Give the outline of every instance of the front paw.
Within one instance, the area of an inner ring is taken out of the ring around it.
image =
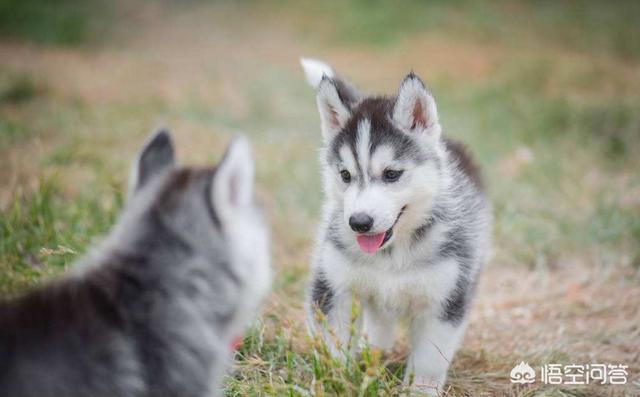
[[[407,373],[405,376],[405,384],[408,385],[411,396],[441,396],[444,384],[444,379],[432,376],[416,376],[412,373]]]

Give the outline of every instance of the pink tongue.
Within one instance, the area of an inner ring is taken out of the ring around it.
[[[357,241],[362,251],[371,254],[376,252],[380,247],[384,239],[385,232],[374,235],[357,235]]]

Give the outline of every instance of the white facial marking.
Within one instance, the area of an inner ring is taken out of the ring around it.
[[[370,169],[371,175],[377,177],[381,175],[383,171],[387,168],[401,168],[399,163],[398,165],[394,160],[394,150],[388,145],[377,147],[371,158],[370,165]]]
[[[365,175],[360,175],[365,181],[368,179],[366,174],[368,170],[369,165],[370,149],[371,146],[370,141],[370,130],[371,124],[369,119],[364,119],[359,122],[358,126],[356,142],[356,151],[360,168]]]
[[[356,161],[352,152],[348,145],[345,145],[340,148],[339,153],[342,160],[342,165],[346,170],[350,172],[353,177],[355,177],[357,173],[358,168],[357,167]]]

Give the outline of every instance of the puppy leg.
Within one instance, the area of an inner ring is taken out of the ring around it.
[[[336,295],[335,299],[335,303],[331,309],[326,315],[326,323],[322,333],[325,341],[334,357],[340,358],[344,358],[343,351],[353,356],[357,352],[359,343],[358,339],[361,333],[362,325],[362,314],[354,319],[352,315],[353,301],[353,296],[349,293]]]
[[[413,319],[410,330],[411,352],[404,381],[408,381],[413,372],[414,378],[414,384],[417,389],[432,395],[437,395],[442,389],[446,381],[447,371],[450,364],[464,334],[465,324],[464,320],[457,324],[441,320],[437,315],[425,313]]]
[[[348,291],[339,292],[334,288],[321,270],[315,274],[312,283],[312,289],[309,319],[310,330],[315,334],[319,332],[335,358],[342,356],[341,352],[349,346],[351,349],[350,353],[355,353],[357,346],[357,340],[350,341],[352,330],[352,325],[355,329],[356,337],[360,333],[362,321],[362,315],[355,319],[355,324],[352,324],[353,295]],[[319,323],[318,310],[325,319]]]
[[[367,337],[370,346],[384,350],[388,350],[392,348],[394,343],[394,329],[396,320],[395,316],[377,309],[375,306],[370,303],[363,303],[363,325],[364,333]]]

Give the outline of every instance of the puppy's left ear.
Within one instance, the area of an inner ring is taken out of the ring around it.
[[[435,138],[439,138],[441,132],[435,100],[432,95],[427,89],[419,77],[412,72],[402,81],[394,108],[393,113],[393,120],[403,129],[411,133],[425,133],[429,136]]]
[[[129,195],[131,195],[148,183],[154,177],[167,170],[175,164],[175,158],[173,145],[171,136],[168,130],[164,128],[160,128],[149,137],[138,155],[138,157],[131,170],[129,182]]]
[[[233,140],[229,146],[223,158],[217,167],[212,185],[212,190],[211,194],[213,206],[220,217],[227,218],[233,215],[236,211],[244,209],[252,204],[254,197],[254,162],[249,143],[247,139],[241,136]]]

